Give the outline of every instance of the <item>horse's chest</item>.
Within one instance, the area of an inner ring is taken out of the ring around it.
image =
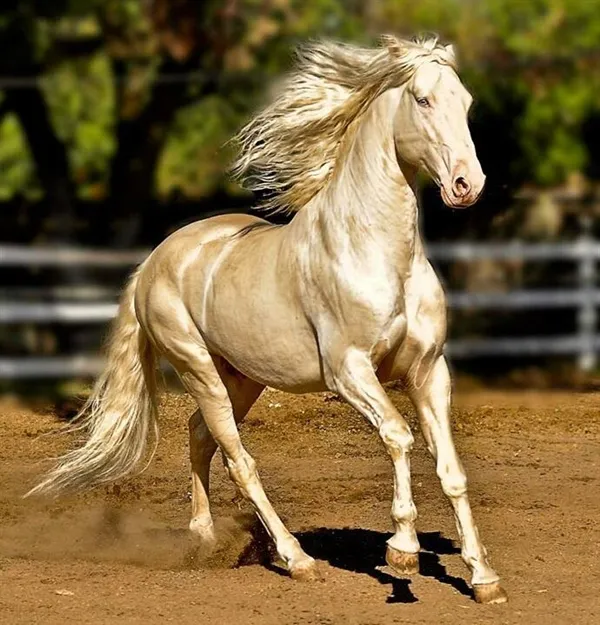
[[[389,310],[386,322],[381,325],[378,337],[372,348],[372,359],[375,364],[380,363],[389,353],[406,352],[408,359],[433,351],[437,352],[444,341],[446,329],[445,304],[441,286],[432,271],[428,270],[421,273],[418,280],[412,279],[402,285],[399,297],[387,306]]]

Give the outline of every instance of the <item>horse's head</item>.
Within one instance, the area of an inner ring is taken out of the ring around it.
[[[426,172],[441,189],[441,195],[445,204],[454,208],[468,207],[477,201],[484,187],[485,177],[478,159],[468,126],[468,112],[472,102],[472,97],[461,82],[454,68],[454,55],[451,45],[444,48],[438,47],[430,55],[421,57],[415,64],[416,68],[412,76],[400,90],[401,96],[394,120],[394,138],[398,160]],[[398,40],[390,39],[387,44],[391,56],[402,55],[402,50],[396,49],[395,44],[402,45]]]

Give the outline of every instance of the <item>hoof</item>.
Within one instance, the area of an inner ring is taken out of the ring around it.
[[[419,560],[418,553],[409,553],[399,551],[388,545],[386,551],[386,562],[396,573],[403,576],[417,574],[419,571]]]
[[[306,582],[322,581],[323,578],[320,572],[317,564],[314,559],[310,558],[302,561],[290,567],[290,575],[294,580]]]
[[[493,582],[488,584],[477,584],[473,585],[474,596],[477,603],[486,604],[498,604],[507,602],[509,598],[499,582]]]

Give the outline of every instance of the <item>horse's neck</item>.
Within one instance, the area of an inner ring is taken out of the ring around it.
[[[351,248],[355,255],[367,257],[374,248],[385,250],[390,262],[395,264],[399,270],[408,269],[420,242],[418,230],[418,215],[417,200],[414,189],[406,178],[415,177],[413,172],[402,172],[396,156],[393,135],[393,116],[398,103],[399,90],[392,90],[379,97],[357,123],[356,127],[349,130],[340,149],[341,159],[336,165],[334,177],[323,193],[308,210],[316,211],[316,219],[324,243],[330,250]]]

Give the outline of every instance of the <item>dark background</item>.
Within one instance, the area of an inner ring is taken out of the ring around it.
[[[405,35],[433,31],[457,47],[462,77],[476,99],[470,127],[488,180],[484,197],[472,211],[452,211],[442,206],[435,188],[423,190],[423,229],[428,242],[489,240],[568,241],[580,236],[584,217],[592,236],[596,235],[600,170],[600,0],[374,0],[367,2],[352,0],[207,0],[4,0],[0,7],[0,242],[62,247],[80,245],[121,250],[155,245],[177,226],[225,210],[252,211],[252,199],[227,178],[226,169],[231,156],[225,142],[264,99],[270,81],[289,66],[294,43],[321,35],[374,46],[381,32]],[[484,261],[437,264],[449,290],[503,291],[537,288],[570,288],[576,285],[577,266],[569,262]],[[452,337],[564,334],[576,331],[577,310],[498,312],[471,310],[452,312]],[[0,350],[9,355],[94,352],[106,329],[97,325],[13,324],[0,326]],[[5,298],[40,298],[47,285],[102,285],[114,299],[128,270],[99,270],[75,265],[61,268],[0,267],[0,287]],[[573,358],[487,359],[458,365],[467,372],[502,374],[534,365],[548,371],[573,365]]]

